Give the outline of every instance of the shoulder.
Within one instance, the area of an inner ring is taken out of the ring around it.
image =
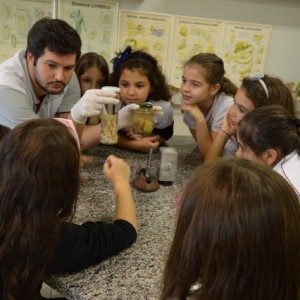
[[[7,86],[18,90],[23,91],[26,84],[26,80],[25,79],[27,71],[27,63],[25,59],[25,51],[23,50],[18,52],[14,55],[14,56],[8,59],[1,64],[0,65],[0,85],[3,86]]]

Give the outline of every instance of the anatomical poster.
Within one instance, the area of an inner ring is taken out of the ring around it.
[[[171,61],[169,69],[169,82],[174,86],[178,88],[180,86],[183,66],[188,59],[194,55],[202,52],[206,52],[220,54],[223,28],[223,24],[221,21],[215,20],[186,17],[178,16],[174,16],[174,29],[173,31],[174,35],[170,55]]]
[[[52,0],[0,0],[0,62],[1,62],[15,54],[18,51],[26,48],[27,40],[27,35],[30,29],[35,22],[43,17],[52,17],[53,10],[52,7]]]
[[[254,72],[263,72],[265,64],[271,31],[271,25],[266,25],[242,23],[226,22],[225,25],[224,38],[223,43],[222,56],[225,65],[226,75],[234,82],[239,85],[242,78]]]
[[[129,45],[135,50],[140,50],[147,51],[155,57],[165,73],[167,69],[167,63],[169,59],[168,49],[169,47],[169,40],[171,31],[172,17],[171,15],[157,14],[129,11],[120,11],[119,35],[118,38],[118,51],[122,51]]]
[[[109,63],[114,55],[116,46],[117,28],[118,2],[108,1],[65,0],[61,0],[59,6],[58,17],[63,19],[76,29],[80,36],[82,41],[82,53],[94,51],[102,55]]]

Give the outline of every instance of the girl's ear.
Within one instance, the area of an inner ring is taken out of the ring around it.
[[[272,148],[267,149],[262,155],[262,158],[265,163],[270,166],[273,167],[278,158],[278,154],[276,150]]]
[[[216,95],[220,88],[220,84],[214,84],[216,85],[212,85],[210,88],[210,95],[212,96]]]

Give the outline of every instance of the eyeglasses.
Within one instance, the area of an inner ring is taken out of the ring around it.
[[[268,98],[269,96],[269,91],[266,84],[262,79],[263,77],[264,79],[264,74],[260,72],[257,72],[250,74],[248,77],[253,80],[258,80],[262,86],[267,96]]]

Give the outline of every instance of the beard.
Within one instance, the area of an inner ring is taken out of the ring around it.
[[[47,94],[52,94],[54,95],[62,93],[65,87],[66,87],[66,83],[62,81],[50,81],[46,83],[43,83],[39,72],[37,67],[35,65],[33,68],[34,78],[35,76],[35,81],[39,87],[41,89]],[[59,87],[55,87],[55,85],[57,86],[61,86]]]

